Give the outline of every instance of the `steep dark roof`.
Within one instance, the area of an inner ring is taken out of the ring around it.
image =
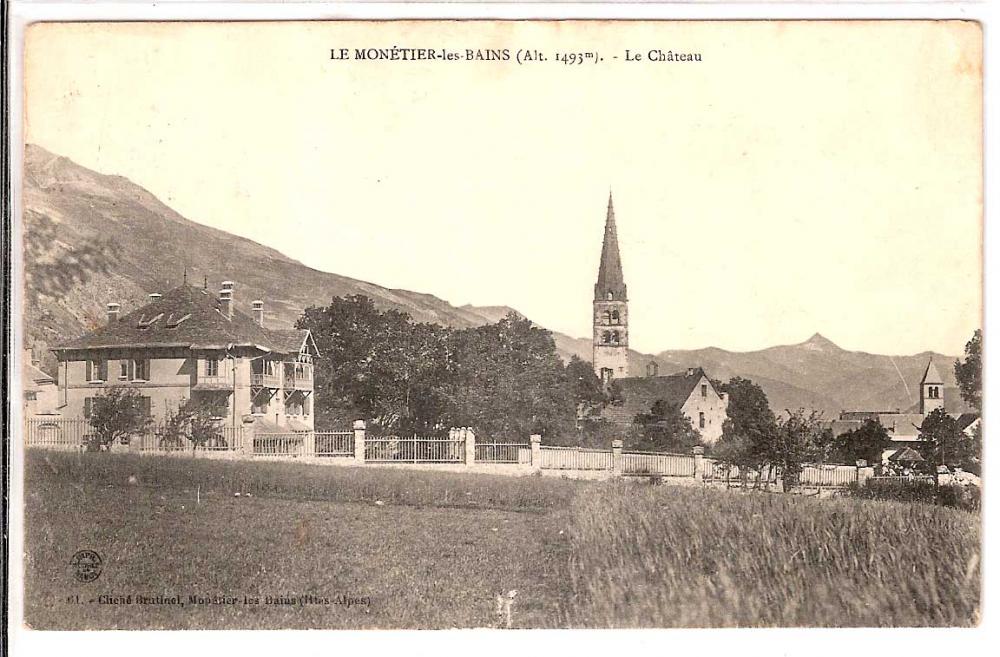
[[[933,362],[933,358],[929,358],[924,374],[920,382],[922,385],[929,384],[943,384],[943,380],[941,376]]]
[[[959,430],[964,431],[977,420],[980,418],[980,413],[969,412],[960,414],[956,419]]]
[[[166,292],[160,299],[149,303],[123,316],[114,324],[106,324],[91,332],[57,346],[54,351],[85,348],[153,346],[178,346],[196,348],[224,348],[228,345],[254,346],[266,351],[281,353],[297,353],[305,338],[306,331],[289,331],[269,330],[257,324],[252,318],[235,309],[231,320],[222,315],[217,297],[200,288],[183,285]]]
[[[672,404],[683,405],[694,391],[701,379],[706,376],[701,367],[671,375],[651,377],[628,377],[614,380],[622,390],[623,404],[608,406],[602,415],[606,419],[621,423],[630,423],[638,413],[648,412],[656,401],[663,399]],[[710,381],[711,394],[719,394]]]
[[[606,222],[601,257],[597,282],[595,286],[595,300],[606,300],[610,291],[614,299],[623,301],[627,299],[627,290],[623,277],[612,198],[609,194]]]

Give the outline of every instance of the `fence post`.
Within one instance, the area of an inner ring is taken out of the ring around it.
[[[531,464],[532,470],[539,472],[541,471],[541,434],[534,434],[530,436]]]
[[[315,431],[311,430],[306,433],[305,438],[303,442],[304,454],[305,457],[315,457],[316,453],[316,444]]]
[[[354,435],[354,457],[356,462],[361,463],[365,463],[365,448],[366,426],[364,420],[355,420],[353,425]]]
[[[618,476],[622,474],[623,470],[623,440],[612,440],[612,471],[614,475]]]
[[[465,463],[468,467],[475,463],[475,436],[471,427],[465,429]]]
[[[241,449],[240,451],[247,455],[253,455],[256,430],[256,425],[252,418],[248,420],[244,419],[241,429]]]
[[[695,445],[692,450],[694,458],[694,476],[695,480],[701,482],[704,478],[704,447],[700,445]]]

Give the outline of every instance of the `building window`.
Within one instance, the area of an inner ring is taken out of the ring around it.
[[[142,396],[137,398],[137,404],[143,416],[148,418],[151,417],[151,398],[147,396]]]
[[[37,391],[26,391],[25,393],[25,397],[26,401],[36,401],[37,399]]]
[[[129,375],[129,365],[127,360],[120,360],[119,363],[119,380],[127,380]]]
[[[702,384],[701,387],[701,395],[703,398],[707,398],[707,388],[708,388],[707,384]]]
[[[136,359],[132,361],[133,365],[133,375],[132,379],[135,381],[149,381],[149,369],[150,363],[149,359]]]
[[[610,314],[610,321],[615,324],[620,324],[620,315],[618,310],[613,310]]]
[[[699,412],[699,428],[705,428],[706,424],[705,418],[705,414],[703,412]]]
[[[90,418],[92,411],[94,397],[85,397],[84,400],[84,418]]]
[[[205,375],[208,377],[217,377],[219,374],[219,360],[214,358],[210,358],[205,360]]]
[[[307,396],[303,398],[302,409],[302,414],[305,416],[309,416],[311,413],[311,396]]]
[[[103,382],[107,380],[107,369],[108,365],[106,360],[99,359],[87,360],[87,380],[90,382]]]

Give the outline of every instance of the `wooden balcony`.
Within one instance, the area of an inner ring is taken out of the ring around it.
[[[277,374],[267,374],[251,373],[251,386],[253,387],[277,389],[281,387],[281,376]]]
[[[313,390],[313,381],[311,375],[308,373],[300,373],[296,374],[286,373],[284,387],[287,390]]]

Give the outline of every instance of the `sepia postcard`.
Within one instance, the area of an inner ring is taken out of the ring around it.
[[[24,31],[21,133],[9,142],[15,168],[10,442],[22,543],[11,559],[23,633],[68,630],[516,629],[977,627],[982,622],[983,342],[983,25],[966,20],[536,20],[411,20],[34,22]]]

